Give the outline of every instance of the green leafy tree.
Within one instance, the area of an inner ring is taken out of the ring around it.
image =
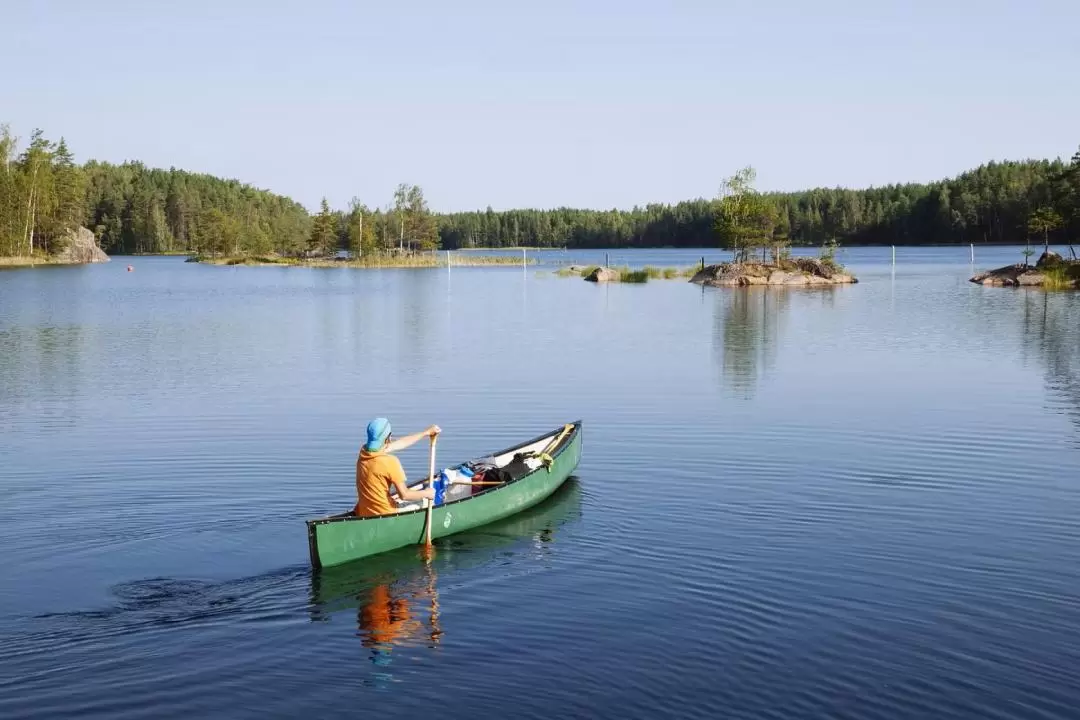
[[[756,177],[756,172],[752,167],[747,166],[726,179],[722,187],[717,210],[716,231],[723,247],[732,251],[736,262],[744,262],[748,260],[753,247],[752,242],[753,230],[751,226],[753,216],[756,210],[758,198],[752,184]]]
[[[753,252],[760,248],[763,262],[770,247],[773,251],[774,262],[778,262],[787,240],[783,234],[777,235],[776,231],[780,223],[780,214],[775,201],[758,193],[752,186],[756,174],[752,167],[745,167],[725,181],[720,199],[716,227],[723,246],[732,251],[736,262],[744,262],[750,259]]]
[[[204,212],[200,218],[196,234],[199,252],[214,256],[225,255],[236,252],[240,235],[240,225],[237,219],[216,208],[212,208]]]
[[[26,199],[24,227],[25,244],[27,255],[32,255],[35,247],[35,235],[40,229],[39,223],[43,220],[55,199],[53,192],[51,167],[52,159],[52,146],[43,136],[41,129],[35,129],[32,134],[30,144],[19,160],[19,165],[23,175],[23,190]]]
[[[409,199],[409,189],[406,184],[402,183],[395,188],[393,207],[394,221],[397,228],[398,248],[399,252],[404,250],[404,238],[406,217],[408,213]]]
[[[13,160],[16,154],[17,138],[12,134],[9,125],[0,125],[0,256],[11,256],[19,253],[21,224],[21,205],[19,201],[19,174]]]
[[[351,254],[355,257],[359,258],[376,253],[378,249],[376,229],[378,225],[378,217],[357,199],[353,198],[350,203],[349,213],[346,217],[346,228],[347,244]]]
[[[1028,228],[1029,232],[1036,235],[1042,233],[1044,238],[1044,252],[1049,252],[1049,233],[1056,230],[1062,225],[1062,219],[1060,214],[1052,208],[1043,206],[1034,211],[1031,215],[1028,221]]]
[[[402,183],[395,189],[392,209],[399,250],[404,250],[407,245],[410,250],[418,247],[423,250],[437,249],[441,243],[436,219],[428,207],[421,188],[417,185]]]

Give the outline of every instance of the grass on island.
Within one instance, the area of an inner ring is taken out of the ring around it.
[[[327,268],[413,268],[444,267],[448,264],[445,252],[412,255],[370,255],[360,258],[303,258],[274,255],[212,256],[195,255],[191,260],[200,263],[231,266],[239,265],[254,266],[293,266]],[[517,257],[501,256],[464,255],[451,252],[449,260],[451,266],[522,266],[522,259]],[[531,264],[535,263],[535,259],[526,259],[526,263]]]
[[[1080,261],[1062,259],[1051,264],[1041,270],[1046,278],[1043,287],[1049,290],[1061,290],[1072,289],[1080,287]]]

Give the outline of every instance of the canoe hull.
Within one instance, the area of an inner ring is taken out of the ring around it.
[[[582,442],[580,422],[574,424],[569,439],[563,442],[553,455],[550,466],[539,468],[516,480],[471,496],[437,506],[432,512],[432,540],[475,528],[510,516],[542,502],[561,486],[576,468],[580,458]],[[310,556],[313,567],[329,567],[410,545],[423,544],[427,510],[419,509],[392,515],[368,518],[339,516],[307,521]],[[537,441],[532,440],[517,447],[525,447]],[[514,447],[496,454],[512,452]]]

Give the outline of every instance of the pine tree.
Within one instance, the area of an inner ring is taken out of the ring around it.
[[[429,210],[421,188],[414,184],[408,191],[407,198],[407,231],[410,242],[414,242],[423,250],[437,250],[439,246],[439,237],[436,222]]]
[[[1044,253],[1049,253],[1049,233],[1058,229],[1062,223],[1062,219],[1059,213],[1051,207],[1041,207],[1031,214],[1028,223],[1028,230],[1033,234],[1044,234]]]
[[[325,196],[321,202],[321,211],[315,218],[308,244],[309,253],[313,255],[324,255],[329,256],[336,253],[336,235],[334,229],[334,219]]]
[[[57,218],[63,230],[74,230],[83,223],[86,213],[86,196],[85,179],[81,169],[75,165],[74,158],[67,145],[65,140],[62,136],[53,155],[57,201]]]

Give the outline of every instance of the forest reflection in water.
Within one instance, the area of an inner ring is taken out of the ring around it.
[[[714,320],[713,348],[718,358],[718,365],[723,383],[733,392],[748,397],[753,395],[758,385],[774,367],[786,328],[792,299],[791,290],[785,288],[752,287],[721,290],[717,293]]]
[[[819,302],[823,311],[834,311],[843,288],[827,287],[813,289],[752,287],[715,290],[713,353],[722,384],[731,392],[750,398],[777,368],[779,356],[785,347],[814,339],[805,336],[813,331],[792,326],[794,316],[816,329],[829,323],[812,307]],[[989,319],[1006,321],[1004,332],[1019,340],[1023,356],[1034,358],[1044,370],[1045,388],[1060,401],[1062,409],[1080,426],[1080,300],[1075,293],[1031,290],[1003,290],[1016,294],[1015,303],[1001,293],[976,299],[973,312],[958,307],[950,331],[962,335],[952,339],[959,345],[985,339],[988,333],[1001,331],[989,329]],[[873,343],[875,338],[863,331],[858,339],[859,344]],[[794,338],[797,329],[804,337]]]
[[[1038,357],[1045,370],[1045,386],[1061,404],[1062,411],[1080,428],[1080,306],[1075,295],[1068,293],[1057,293],[1038,290],[1023,290],[1022,335],[1025,347],[1035,347],[1038,352]]]

